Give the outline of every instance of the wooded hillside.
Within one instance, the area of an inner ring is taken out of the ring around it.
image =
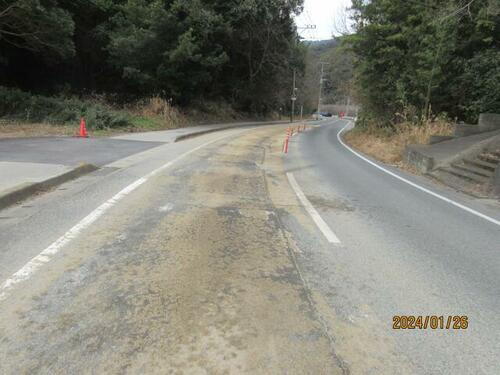
[[[355,33],[347,38],[355,55],[357,92],[363,108],[360,124],[376,124],[383,126],[404,121],[418,122],[434,114],[444,113],[450,118],[474,123],[481,112],[500,112],[500,0],[352,0],[352,15],[355,26]]]
[[[0,0],[0,85],[46,94],[76,94],[100,92],[117,94],[117,100],[127,100],[153,95],[160,95],[184,106],[199,99],[223,100],[242,110],[257,113],[265,113],[287,104],[289,100],[293,68],[303,72],[305,49],[299,44],[293,17],[301,11],[303,0],[71,0]]]

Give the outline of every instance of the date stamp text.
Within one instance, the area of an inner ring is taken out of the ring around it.
[[[437,315],[428,316],[398,315],[393,317],[393,329],[413,329],[452,330],[464,330],[469,327],[468,316],[461,315],[435,316]]]

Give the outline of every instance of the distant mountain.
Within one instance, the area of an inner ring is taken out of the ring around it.
[[[305,44],[309,46],[313,55],[317,56],[321,55],[326,52],[333,49],[339,45],[340,41],[339,39],[328,39],[328,40],[306,41],[302,42]]]
[[[330,49],[335,47],[341,42],[337,39],[328,39],[326,40],[325,40],[304,41],[304,43],[309,45],[314,48],[322,49],[322,48],[326,49]]]
[[[307,43],[310,45],[317,47],[323,46],[334,47],[338,44],[338,40],[336,39],[328,39],[324,40],[319,40],[305,41],[305,43]]]

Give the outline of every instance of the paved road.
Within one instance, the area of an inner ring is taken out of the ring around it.
[[[160,131],[126,134],[110,138],[94,138],[56,137],[6,138],[0,140],[0,194],[13,191],[32,183],[39,183],[61,175],[74,169],[82,164],[91,164],[99,167],[166,143],[173,143],[189,136],[224,129],[282,123],[284,121],[275,121],[273,122],[245,122],[203,125]]]
[[[36,138],[28,138],[0,139],[0,161],[13,162],[45,163],[59,165],[76,166],[82,163],[93,164],[97,166],[102,166],[135,153],[141,152],[151,148],[162,144],[162,142],[140,142],[129,140],[125,140],[105,138],[95,138],[83,139],[72,137],[40,137]]]
[[[293,144],[286,170],[294,170],[294,176],[313,205],[317,206],[322,217],[343,243],[339,248],[321,247],[316,237],[299,236],[299,247],[311,249],[300,266],[312,270],[310,282],[313,289],[321,290],[327,305],[333,308],[342,320],[352,323],[346,333],[353,336],[337,340],[339,354],[352,365],[354,372],[367,372],[374,363],[361,364],[355,355],[347,354],[352,350],[380,360],[377,369],[395,366],[406,362],[414,373],[439,373],[460,374],[498,373],[500,348],[500,322],[495,318],[500,310],[500,226],[469,213],[391,176],[353,154],[340,143],[337,134],[346,125],[346,121],[336,121],[297,138]],[[468,315],[470,327],[465,331],[437,331],[407,330],[391,331],[393,315]],[[384,167],[412,182],[497,220],[500,219],[498,204],[469,198],[434,184],[422,177],[411,176],[390,167]]]
[[[0,373],[202,373],[349,373],[358,374],[496,373],[500,331],[495,312],[499,312],[500,230],[496,225],[435,198],[384,173],[347,151],[336,139],[343,122],[326,122],[320,127],[294,137],[286,159],[280,152],[285,127],[277,126],[222,131],[179,143],[160,146],[109,164],[101,170],[26,203],[1,212],[0,221],[0,317]],[[393,314],[423,315],[468,315],[468,330],[392,330]],[[498,220],[496,205],[471,200],[416,177],[406,177]],[[341,242],[332,244],[323,234],[327,227]],[[296,181],[295,189],[290,184],[290,177]]]

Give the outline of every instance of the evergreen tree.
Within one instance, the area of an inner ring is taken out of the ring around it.
[[[384,125],[407,119],[417,121],[433,113],[443,113],[471,122],[476,120],[481,111],[500,111],[500,82],[491,77],[497,77],[500,61],[498,53],[500,45],[500,20],[498,10],[492,5],[495,0],[478,0],[465,2],[456,0],[445,1],[441,0],[413,1],[396,0],[353,0],[352,8],[356,31],[348,40],[357,59],[356,69],[357,83],[362,103],[364,116],[367,120]]]

